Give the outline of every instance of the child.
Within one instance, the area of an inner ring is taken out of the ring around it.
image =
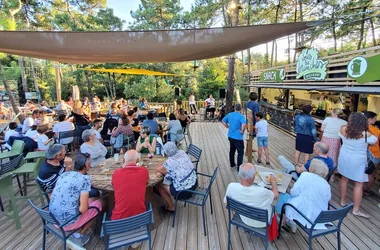
[[[50,144],[50,142],[54,139],[52,138],[48,138],[45,133],[48,131],[48,126],[46,125],[40,125],[37,127],[38,137],[37,142],[38,146],[38,150],[41,151],[45,151],[49,148]]]
[[[255,117],[256,121],[255,128],[257,136],[258,150],[258,158],[256,162],[261,163],[262,150],[264,149],[266,161],[266,164],[269,165],[270,163],[269,158],[268,137],[268,122],[262,118],[264,117],[264,116],[262,112],[257,112],[256,114],[255,112]]]
[[[19,132],[16,131],[16,130],[18,126],[16,122],[11,122],[8,127],[8,129],[4,136],[4,141],[5,139],[6,143],[4,146],[6,149],[11,150],[11,146],[8,143],[9,138],[12,136],[18,136],[16,137],[20,136]]]

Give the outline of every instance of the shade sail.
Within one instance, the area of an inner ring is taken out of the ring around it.
[[[322,24],[323,20],[316,22],[304,22],[249,26],[220,28],[176,30],[142,31],[108,32],[67,32],[45,31],[38,32],[18,31],[0,31],[0,52],[51,60],[61,62],[81,64],[110,62],[115,63],[136,63],[171,62],[188,61],[211,58],[226,55],[245,49]]]
[[[86,70],[98,72],[110,73],[127,74],[145,75],[160,76],[182,76],[184,75],[177,74],[173,74],[169,73],[159,72],[143,69],[107,69],[101,68],[103,69],[96,69],[86,68],[81,70]]]

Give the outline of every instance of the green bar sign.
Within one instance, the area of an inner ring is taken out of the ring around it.
[[[265,71],[260,74],[260,80],[266,82],[283,82],[283,81],[285,78],[285,71],[282,67],[281,69],[275,70],[271,70]]]
[[[316,49],[312,48],[310,49],[304,49],[300,54],[297,61],[296,70],[297,74],[296,79],[304,78],[306,80],[317,81],[321,81],[325,80],[326,76],[327,67],[328,61],[324,61],[320,59],[319,60],[318,52]]]
[[[380,72],[379,68],[380,62],[380,55],[375,55],[375,56],[367,58],[361,57],[361,56],[353,58],[349,63],[347,66],[347,72],[349,76],[357,81],[358,83],[362,84],[373,81],[380,80]]]

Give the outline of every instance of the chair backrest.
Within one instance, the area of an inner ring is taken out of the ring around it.
[[[326,223],[330,222],[339,221],[338,224],[342,224],[341,223],[347,214],[352,208],[353,207],[353,203],[352,203],[348,205],[348,206],[337,209],[328,210],[326,211],[322,211],[315,220],[314,223],[314,225],[318,223]]]
[[[0,175],[2,175],[9,172],[14,170],[19,167],[20,164],[23,158],[23,155],[21,154],[16,157],[8,162],[0,164]]]
[[[188,154],[192,156],[198,161],[199,161],[202,153],[202,150],[193,144],[190,144],[188,148],[187,154]]]
[[[259,208],[256,208],[252,206],[247,205],[236,200],[228,196],[227,197],[227,209],[245,217],[258,221],[266,223],[268,226],[268,210]]]
[[[211,187],[216,178],[217,172],[218,172],[218,168],[217,166],[214,170],[213,175],[211,177],[209,184],[207,188],[207,194],[206,199],[211,189]]]
[[[333,175],[337,168],[337,166],[335,166],[329,173],[326,177],[325,179],[328,183],[329,182],[332,176]]]
[[[60,140],[66,138],[73,138],[75,135],[75,130],[71,130],[69,131],[65,131],[59,132],[58,137],[58,143],[60,143]]]
[[[164,117],[157,117],[157,120],[160,121],[166,121],[167,120],[166,116]]]
[[[51,191],[45,184],[38,180],[40,179],[36,178],[35,180],[41,192],[45,197],[48,204],[50,203],[50,200],[49,193],[51,193]]]
[[[153,222],[153,215],[151,206],[149,203],[149,208],[146,212],[124,219],[109,221],[103,221],[103,225],[104,233],[105,236],[110,235],[122,233],[134,230],[142,227],[151,225]]]
[[[17,153],[22,154],[25,144],[24,141],[18,140],[14,140],[12,145],[11,147],[11,151]]]
[[[38,174],[39,170],[43,163],[46,159],[45,157],[41,157],[37,159],[35,163],[35,167],[33,171],[33,172],[35,175],[36,177]]]
[[[29,203],[35,210],[39,215],[45,224],[45,223],[49,223],[53,224],[58,225],[60,224],[54,216],[50,211],[41,209],[39,208],[29,199],[28,201]]]

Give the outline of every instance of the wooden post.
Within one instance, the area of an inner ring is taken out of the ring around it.
[[[61,89],[60,68],[59,64],[57,64],[59,63],[55,64],[55,70],[56,84],[56,88],[57,102],[60,102],[61,100]]]
[[[247,144],[247,145],[248,162],[251,163],[252,163],[252,144],[253,138],[252,133],[253,135],[253,124],[252,115],[253,113],[251,109],[247,108],[247,114],[248,128],[249,138]]]

